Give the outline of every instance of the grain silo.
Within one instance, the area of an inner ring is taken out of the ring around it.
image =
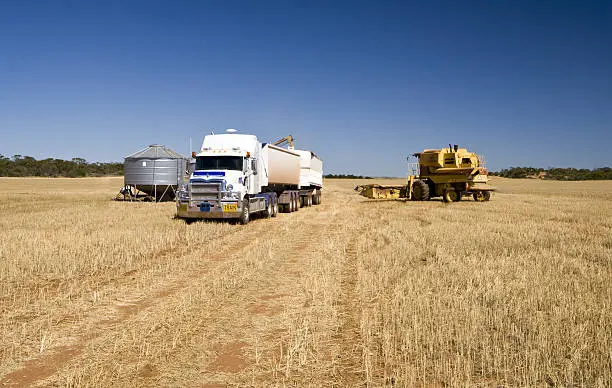
[[[168,148],[162,145],[155,144],[126,157],[124,163],[124,185],[133,187],[136,191],[143,192],[152,197],[157,201],[174,199],[177,187],[183,180],[185,176],[187,165],[187,158]]]

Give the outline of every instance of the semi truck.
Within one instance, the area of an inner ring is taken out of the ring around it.
[[[227,133],[206,135],[204,139],[200,151],[194,155],[195,165],[190,170],[188,181],[183,183],[178,189],[176,198],[177,216],[189,222],[198,219],[237,219],[243,225],[248,223],[252,215],[259,214],[268,218],[277,216],[279,212],[294,212],[300,208],[320,204],[322,197],[322,160],[312,151],[294,149],[293,136],[288,136],[274,143],[261,143],[255,135],[241,134],[234,130],[227,130]],[[288,144],[287,149],[280,146],[284,144]]]

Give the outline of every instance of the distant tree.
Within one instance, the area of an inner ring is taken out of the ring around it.
[[[597,168],[592,170],[571,168],[555,168],[551,167],[547,169],[528,167],[510,167],[510,168],[491,173],[491,175],[499,176],[509,178],[518,178],[537,177],[542,179],[553,180],[577,181],[584,180],[612,180],[612,168],[608,167]]]
[[[37,160],[29,156],[15,155],[10,159],[0,154],[0,176],[20,177],[27,176],[35,176],[56,177],[60,176],[69,177],[99,176],[118,175],[123,175],[123,163],[87,163],[85,159],[81,158],[73,158],[69,161],[60,159],[54,159],[50,158],[41,160]]]

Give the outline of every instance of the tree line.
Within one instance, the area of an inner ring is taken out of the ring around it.
[[[39,160],[29,156],[15,155],[10,158],[0,155],[0,176],[7,177],[27,177],[31,176],[50,177],[89,177],[112,176],[123,175],[123,163],[114,162],[110,163],[88,163],[85,159],[79,158],[73,158],[69,160],[55,159],[51,158]]]
[[[547,169],[530,167],[512,167],[496,172],[489,172],[489,175],[511,178],[535,178],[551,180],[576,181],[585,180],[612,180],[612,168],[608,167],[597,168],[592,170],[587,169],[565,168],[551,168]]]
[[[372,179],[372,177],[366,176],[357,175],[349,174],[327,174],[323,176],[325,177],[323,178],[338,179]]]

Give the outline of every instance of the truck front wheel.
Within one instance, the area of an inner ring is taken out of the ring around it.
[[[239,220],[242,225],[244,225],[248,224],[250,216],[249,211],[249,199],[244,199],[242,209]]]
[[[266,218],[270,218],[273,216],[274,212],[273,205],[271,200],[269,200],[268,203],[265,214],[266,216]]]

